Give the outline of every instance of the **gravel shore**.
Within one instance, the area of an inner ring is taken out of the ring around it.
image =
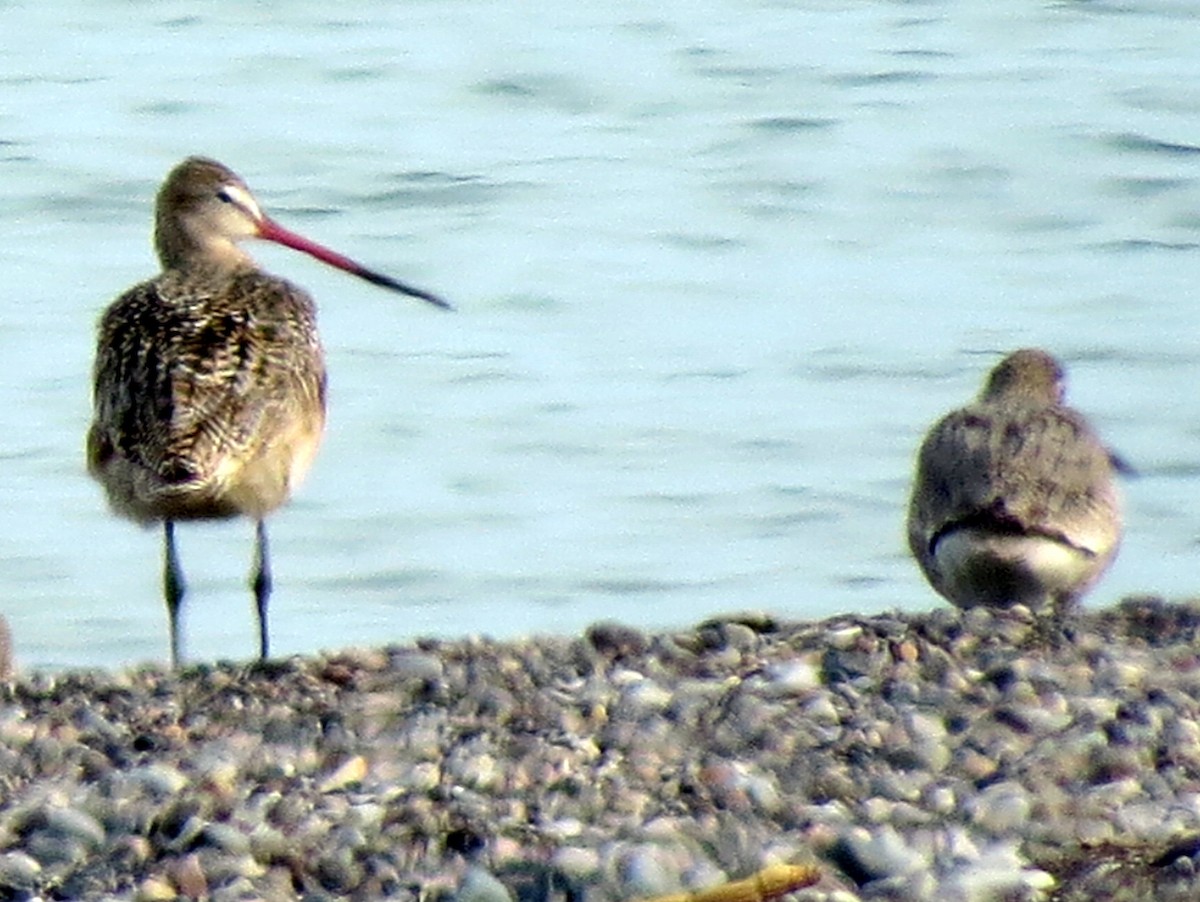
[[[617,902],[699,890],[783,863],[819,866],[822,880],[788,900],[965,900],[1200,899],[1200,608],[1145,599],[1082,615],[1059,634],[1020,616],[944,609],[918,615],[841,616],[817,623],[782,622],[765,615],[734,616],[663,635],[602,623],[580,637],[537,637],[518,642],[434,641],[249,665],[223,664],[168,671],[28,673],[0,685],[0,899],[454,899],[463,902]]]

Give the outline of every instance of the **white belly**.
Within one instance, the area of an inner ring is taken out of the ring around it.
[[[934,559],[946,592],[954,603],[962,608],[980,605],[1004,607],[1022,603],[1036,612],[1052,608],[1062,599],[1080,594],[1103,568],[1096,557],[1061,541],[1039,536],[997,534],[981,530],[961,529],[944,536],[934,548]]]

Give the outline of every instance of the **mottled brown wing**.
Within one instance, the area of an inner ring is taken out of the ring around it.
[[[175,317],[160,307],[156,281],[136,285],[110,305],[101,318],[93,374],[93,396],[94,416],[89,442],[89,468],[95,473],[115,455],[124,457],[141,466],[150,467],[150,459],[158,457],[151,449],[164,445],[170,413],[171,395],[159,337],[167,334]]]
[[[910,514],[909,533],[915,554],[927,553],[933,538],[951,524],[990,521],[1023,531],[1090,543],[1092,531],[1108,532],[1097,524],[1112,522],[1117,503],[1110,457],[1081,415],[1064,407],[1035,408],[982,405],[953,412],[935,426],[921,448]]]
[[[202,482],[212,477],[230,456],[250,457],[301,404],[324,408],[325,373],[316,327],[314,305],[304,292],[289,283],[249,271],[215,284],[208,279],[195,281],[173,274],[139,285],[114,302],[102,319],[95,371],[96,430],[114,451],[168,483]]]
[[[950,521],[987,503],[992,492],[984,475],[990,469],[988,435],[993,425],[993,418],[984,411],[962,409],[951,413],[935,424],[926,436],[919,451],[908,519],[908,536],[911,550],[921,561],[930,557],[932,538]]]
[[[1031,531],[1064,538],[1071,543],[1089,550],[1087,543],[1080,543],[1082,523],[1094,518],[1101,508],[1108,508],[1115,502],[1114,473],[1111,456],[1082,416],[1069,408],[1053,407],[1013,418],[997,441],[996,457],[1001,462],[997,479],[1004,494],[1006,512]]]

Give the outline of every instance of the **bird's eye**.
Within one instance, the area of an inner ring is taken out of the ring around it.
[[[227,188],[222,188],[217,193],[218,199],[225,203],[234,203],[235,201],[231,192]]]

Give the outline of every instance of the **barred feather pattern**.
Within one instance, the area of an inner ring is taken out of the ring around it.
[[[115,512],[143,522],[249,515],[259,520],[285,501],[315,454],[324,422],[326,375],[313,301],[302,289],[245,265],[233,268],[169,269],[157,278],[135,286],[115,301],[102,316],[94,375],[95,418],[88,435],[88,469],[103,485]]]
[[[1058,407],[1042,409],[991,405],[957,411],[944,418],[931,433],[921,450],[918,479],[929,488],[918,504],[918,522],[936,525],[939,530],[985,514],[1022,530],[1065,541],[1094,556],[1111,540],[1116,503],[1110,457],[1078,412]],[[922,542],[935,540],[936,532],[922,538]]]

